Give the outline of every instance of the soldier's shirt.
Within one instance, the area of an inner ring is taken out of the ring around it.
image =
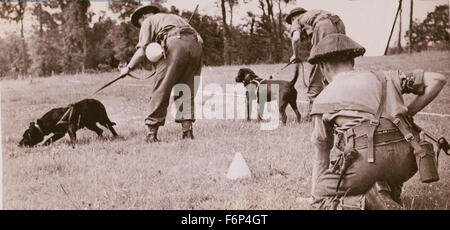
[[[311,35],[314,29],[314,27],[315,23],[325,18],[327,18],[333,14],[327,11],[323,10],[310,10],[306,12],[299,16],[294,20],[292,22],[290,30],[290,34],[292,37],[293,32],[298,31],[302,33],[303,31],[307,33],[309,35]]]
[[[311,141],[317,148],[321,149],[325,146],[332,146],[333,140],[333,127],[338,131],[344,131],[361,123],[368,120],[373,119],[380,103],[381,95],[381,83],[375,75],[375,74],[369,71],[349,71],[340,73],[334,79],[321,93],[316,99],[313,105],[312,111],[314,126]],[[412,72],[390,71],[384,72],[387,81],[386,88],[386,101],[382,116],[383,117],[392,119],[398,115],[407,113],[408,109],[403,100],[402,94],[411,93],[418,95],[423,94],[425,88],[423,80],[424,74],[424,70],[416,70]],[[319,154],[330,154],[325,152]]]
[[[158,13],[146,18],[142,23],[140,31],[139,40],[138,44],[137,44],[136,48],[145,48],[149,44],[156,41],[156,36],[162,31],[168,27],[185,27],[190,26],[187,21],[183,18],[177,15],[172,14]]]

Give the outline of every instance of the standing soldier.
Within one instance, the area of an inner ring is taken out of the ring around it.
[[[401,209],[400,198],[402,184],[414,175],[418,169],[422,182],[430,182],[438,180],[432,144],[420,139],[418,134],[407,125],[411,117],[421,110],[435,98],[446,83],[446,78],[440,74],[416,70],[410,73],[396,71],[382,72],[358,71],[354,70],[354,58],[364,54],[365,49],[344,34],[331,34],[324,38],[312,49],[308,62],[318,65],[326,80],[330,83],[315,100],[311,113],[314,129],[311,136],[314,152],[314,164],[312,178],[312,186],[313,206],[322,209]],[[405,104],[402,94],[411,93],[417,95],[409,104]]]
[[[291,25],[290,31],[293,54],[290,60],[292,62],[298,58],[298,46],[301,41],[301,34],[304,33],[311,37],[312,47],[316,46],[319,42],[322,39],[329,34],[336,33],[345,34],[345,27],[342,21],[338,16],[323,10],[313,10],[307,11],[303,8],[299,7],[292,10],[285,19],[287,23]],[[324,88],[324,79],[317,65],[313,65],[312,69],[309,76],[309,83],[307,93],[309,103],[307,116],[307,120],[310,120],[311,106],[317,96]]]
[[[156,70],[152,95],[150,101],[150,113],[145,121],[149,131],[146,139],[147,143],[158,142],[157,133],[159,127],[164,125],[171,92],[172,88],[179,83],[189,86],[190,90],[190,102],[185,102],[181,105],[191,105],[183,107],[181,112],[177,111],[175,122],[181,123],[183,132],[182,137],[193,139],[192,123],[195,121],[194,112],[194,98],[195,94],[194,83],[194,76],[199,76],[201,69],[202,47],[202,40],[196,31],[190,26],[186,20],[177,15],[162,13],[158,5],[153,4],[140,7],[132,14],[131,19],[132,24],[140,29],[139,41],[136,47],[137,49],[135,53],[127,66],[120,71],[122,75],[129,73],[147,54],[152,52],[161,54],[161,49],[163,54],[159,60],[150,60],[156,64]],[[174,100],[180,99],[182,95],[175,96]],[[161,46],[155,46],[156,42]]]

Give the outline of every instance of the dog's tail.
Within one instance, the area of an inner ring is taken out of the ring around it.
[[[289,82],[289,87],[294,87],[296,83],[297,79],[298,81],[299,72],[299,68],[300,64],[298,63],[297,62],[296,66],[294,78]]]

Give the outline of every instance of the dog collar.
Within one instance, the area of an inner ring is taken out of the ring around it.
[[[253,80],[249,83],[255,83],[258,87],[261,83],[260,82],[256,80]]]
[[[256,83],[256,84],[259,88],[259,85],[263,83],[265,80],[266,79],[261,79],[263,80],[259,81],[255,79],[254,79],[249,83]]]

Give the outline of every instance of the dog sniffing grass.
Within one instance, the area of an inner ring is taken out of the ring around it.
[[[32,147],[43,141],[46,135],[53,135],[47,139],[42,145],[48,145],[64,137],[67,132],[71,139],[72,146],[74,149],[76,142],[76,131],[85,127],[95,132],[100,137],[102,137],[103,130],[97,126],[97,122],[103,126],[109,129],[116,138],[118,135],[113,127],[116,123],[110,121],[107,115],[105,107],[100,101],[93,99],[85,99],[65,107],[51,109],[40,118],[35,121],[30,122],[30,126],[25,131],[22,136],[22,140],[18,143],[20,147]]]

